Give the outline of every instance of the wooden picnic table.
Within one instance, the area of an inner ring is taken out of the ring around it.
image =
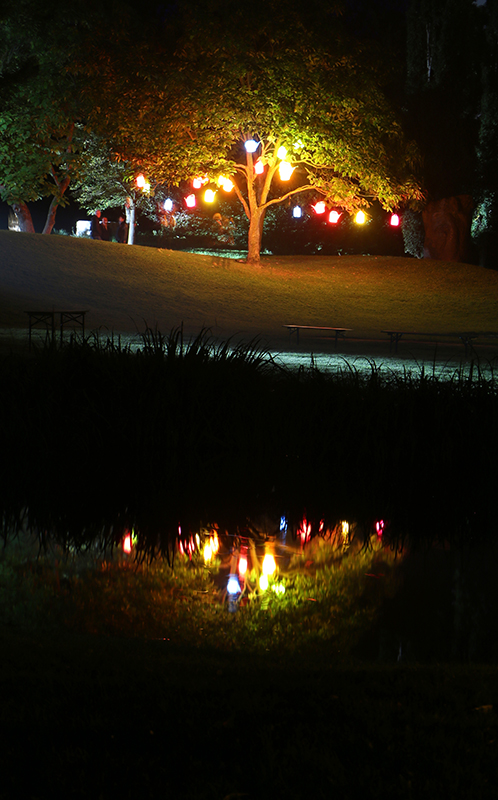
[[[296,335],[296,343],[299,344],[299,331],[301,330],[329,331],[334,332],[335,343],[337,346],[338,338],[345,338],[345,333],[353,329],[341,327],[319,326],[307,325],[289,324],[285,324],[282,326],[288,329],[291,336],[294,332]]]
[[[57,311],[53,310],[51,311],[26,311],[29,318],[29,349],[31,348],[32,330],[35,326],[41,324],[45,325],[46,331],[50,333],[51,339],[54,340],[56,331],[56,317],[58,317],[58,326],[61,344],[63,339],[64,326],[70,323],[80,326],[82,331],[82,336],[84,339],[85,329],[85,316],[88,311]]]
[[[473,340],[481,336],[490,336],[498,334],[471,332],[445,333],[437,333],[416,331],[398,330],[383,330],[380,332],[387,334],[390,338],[390,350],[392,351],[394,344],[394,352],[397,353],[399,340],[404,336],[423,336],[431,340],[438,342],[445,338],[457,338],[461,340],[465,349],[465,355],[467,355],[468,349]]]

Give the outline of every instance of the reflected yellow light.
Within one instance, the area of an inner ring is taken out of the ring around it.
[[[205,563],[208,563],[211,559],[213,555],[213,551],[211,546],[208,542],[204,547],[203,554]]]
[[[263,575],[272,575],[276,569],[276,565],[275,560],[273,554],[267,553],[264,558],[262,568]]]

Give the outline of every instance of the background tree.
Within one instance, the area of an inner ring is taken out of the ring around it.
[[[408,113],[408,131],[418,142],[423,158],[423,174],[429,202],[424,217],[426,255],[453,260],[468,260],[472,257],[470,247],[470,226],[476,174],[476,146],[478,133],[481,90],[481,63],[483,47],[483,27],[482,9],[476,7],[472,0],[410,0],[407,13],[407,69],[406,102]]]
[[[78,89],[75,77],[66,70],[79,34],[78,16],[74,6],[68,8],[56,0],[40,5],[24,0],[20,0],[11,11],[3,16],[0,28],[0,183],[0,197],[12,206],[18,218],[21,231],[35,232],[28,203],[44,197],[52,197],[43,233],[50,233],[54,225],[57,207],[65,202],[67,190],[80,165],[81,129],[76,124],[79,118]]]
[[[118,153],[158,182],[176,183],[199,174],[207,175],[214,188],[221,175],[229,178],[249,220],[248,261],[258,262],[266,209],[300,193],[313,190],[331,206],[353,212],[378,200],[386,210],[422,199],[422,193],[413,174],[417,158],[416,150],[404,139],[400,124],[378,84],[382,74],[339,25],[329,31],[331,44],[326,48],[312,30],[305,27],[293,4],[271,3],[262,23],[253,31],[247,27],[245,10],[215,1],[205,15],[202,4],[165,22],[161,41],[124,34],[110,46],[99,40],[90,43],[86,72],[93,80],[87,90],[90,124],[103,133]],[[294,170],[288,182],[282,177],[281,162],[287,160]],[[258,143],[254,154],[243,147],[249,139]],[[174,54],[165,52],[164,41],[174,46]],[[260,175],[254,170],[257,160],[264,167]],[[282,158],[281,146],[288,151]]]
[[[95,135],[87,134],[82,150],[83,162],[78,176],[71,190],[72,197],[90,214],[94,214],[98,209],[117,208],[126,209],[128,228],[128,244],[133,244],[135,239],[135,213],[137,208],[152,216],[156,216],[156,206],[150,195],[150,189],[138,187],[133,169],[128,163],[118,160],[106,144]]]

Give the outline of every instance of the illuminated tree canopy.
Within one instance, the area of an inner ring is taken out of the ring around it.
[[[210,4],[209,15],[189,5],[188,13],[165,23],[161,37],[135,40],[125,34],[109,45],[97,38],[89,46],[86,64],[80,65],[90,79],[87,90],[90,125],[105,135],[118,155],[146,173],[151,184],[177,184],[201,174],[209,178],[206,188],[216,189],[219,176],[229,176],[249,221],[248,261],[258,262],[265,211],[272,205],[311,189],[330,206],[352,212],[377,200],[387,210],[422,200],[422,193],[416,178],[417,150],[404,138],[401,126],[379,86],[380,74],[355,42],[345,39],[339,27],[330,29],[329,45],[305,27],[291,5],[271,2],[263,19],[251,31],[244,9],[227,11],[223,2]],[[281,179],[279,150],[283,145],[287,151],[286,159],[294,169],[289,179]],[[243,144],[251,138],[259,143],[255,154],[246,151]],[[253,166],[260,159],[265,169],[257,175]]]

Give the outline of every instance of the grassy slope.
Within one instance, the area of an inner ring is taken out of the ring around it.
[[[89,309],[88,327],[93,330],[101,326],[117,331],[143,330],[143,321],[164,331],[183,323],[188,333],[197,333],[202,326],[211,327],[214,334],[225,338],[238,333],[247,338],[260,334],[271,339],[282,337],[283,323],[342,326],[353,328],[355,337],[379,337],[380,330],[388,327],[443,332],[498,330],[498,273],[469,265],[402,258],[357,256],[337,257],[272,257],[263,259],[261,270],[230,260],[138,246],[130,247],[67,237],[20,234],[0,230],[0,327],[26,327],[25,310]]]

